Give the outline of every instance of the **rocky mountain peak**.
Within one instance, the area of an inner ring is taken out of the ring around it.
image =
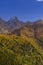
[[[18,20],[19,19],[15,16],[11,18],[10,19],[8,22],[10,21],[11,22],[17,22]]]

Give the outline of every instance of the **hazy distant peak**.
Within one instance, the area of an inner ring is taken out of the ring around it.
[[[0,20],[2,19],[1,17]]]
[[[14,16],[10,19],[19,19],[15,16]]]
[[[6,21],[4,19],[0,18],[0,22],[4,23]]]
[[[11,18],[10,19],[9,21],[15,20],[14,21],[19,19],[15,16]]]
[[[33,23],[30,21],[25,21],[28,23]]]
[[[3,20],[1,17],[0,20]]]

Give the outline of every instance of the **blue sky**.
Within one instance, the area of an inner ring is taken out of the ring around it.
[[[16,16],[21,20],[26,21],[30,20],[28,21],[34,21],[39,19],[43,19],[43,0],[0,0],[0,17],[1,17],[6,20],[7,20],[14,16]]]

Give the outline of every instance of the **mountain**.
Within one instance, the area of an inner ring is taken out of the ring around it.
[[[43,65],[43,20],[39,20],[34,22],[31,22],[29,21],[25,23],[19,20],[18,19],[17,17],[13,17],[8,21],[7,22],[1,18],[0,19],[0,65]]]
[[[23,26],[24,23],[17,19],[19,18],[15,17],[12,17],[7,23],[7,27],[10,32],[11,32],[16,29],[18,29]],[[9,25],[9,26],[8,27],[8,25]]]
[[[0,19],[0,34],[15,34],[19,36],[23,36],[24,35],[28,37],[29,38],[36,38],[39,42],[39,44],[43,46],[43,20],[38,20],[34,22],[27,21],[26,23],[25,23],[21,21],[15,16],[16,17],[13,17],[9,20],[7,22],[1,18]]]
[[[28,38],[32,37],[30,38],[35,38],[40,41],[39,42],[39,43],[42,47],[43,45],[43,21],[41,20],[37,20],[39,21],[28,23],[27,23],[22,27],[19,29],[14,30],[12,33],[20,36],[24,35],[28,37]],[[41,42],[42,42],[42,43],[41,44]]]
[[[0,19],[0,33],[3,33],[1,34],[6,33],[7,33],[7,26],[6,28],[7,24],[6,21],[1,18]]]
[[[35,22],[34,23],[34,24],[35,36],[39,41],[40,45],[43,46],[43,20],[39,20]]]
[[[12,17],[11,19],[6,22],[7,21],[4,21],[1,17],[0,20],[0,30],[1,28],[0,33],[4,33],[5,35],[5,33],[8,34],[9,34],[16,29],[18,29],[24,25],[24,23],[20,21],[19,21],[17,17]]]

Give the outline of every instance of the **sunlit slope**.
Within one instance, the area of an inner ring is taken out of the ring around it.
[[[16,36],[16,35],[4,35],[4,34],[0,34],[0,41],[1,41],[1,38],[4,41],[2,43],[4,42],[4,43],[9,40],[10,41],[12,42],[15,41],[19,43],[22,44],[22,43],[29,42],[30,44],[33,45],[36,49],[38,49],[38,50],[42,48],[38,45],[38,41],[35,38],[29,38],[23,35],[22,36]],[[15,43],[15,42],[14,43]],[[7,43],[6,43],[7,44]],[[12,43],[13,44],[13,43]]]
[[[6,65],[43,65],[43,52],[41,48],[38,44],[37,40],[33,38],[28,38],[25,36],[20,36],[12,35],[8,35],[0,34],[0,64],[3,65],[3,64]]]

